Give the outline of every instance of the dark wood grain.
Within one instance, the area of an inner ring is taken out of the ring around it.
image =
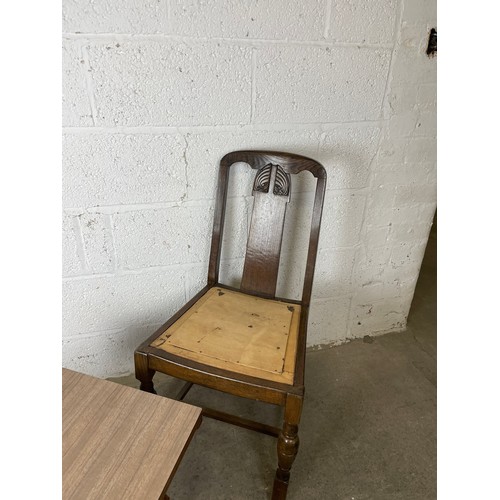
[[[219,169],[212,238],[208,271],[207,285],[135,351],[136,376],[141,382],[142,390],[154,392],[153,375],[157,371],[200,385],[243,397],[284,406],[284,422],[278,437],[278,463],[272,495],[273,500],[285,499],[292,465],[298,450],[298,430],[304,393],[304,374],[308,318],[326,185],[326,171],[321,164],[312,159],[294,154],[269,151],[244,151],[229,152],[221,160]],[[188,358],[178,353],[167,352],[150,345],[162,334],[171,335],[166,330],[179,321],[215,286],[224,289],[238,291],[255,296],[300,305],[299,332],[294,347],[295,363],[292,383],[284,383],[255,377],[203,363]],[[289,177],[308,170],[316,179],[316,187],[309,238],[305,275],[301,300],[297,301],[275,297],[286,207],[292,193]],[[253,188],[254,202],[247,245],[241,288],[237,289],[221,284],[219,278],[220,264],[230,169],[233,164],[242,162],[257,172]],[[238,425],[276,435],[274,428],[212,410],[205,410],[206,415]],[[186,394],[184,387],[180,392],[181,398]]]
[[[230,414],[209,408],[203,408],[203,416],[221,421],[247,429],[251,430],[275,437],[279,437],[280,433],[280,429],[272,426]]]
[[[269,171],[268,185],[254,186],[253,194],[254,201],[241,286],[241,291],[256,293],[270,298],[275,296],[285,215],[287,204],[289,200],[289,181],[287,186],[281,187],[281,191],[287,190],[285,194],[277,194],[274,188],[279,166],[269,164],[259,169],[256,180],[261,172]]]
[[[195,430],[201,421],[201,409],[182,403],[144,393],[135,389],[68,370],[63,368],[62,409],[62,430],[63,500],[97,499],[122,500],[150,499],[155,500],[164,497],[165,491]]]
[[[277,447],[278,457],[278,467],[276,472],[273,490],[273,500],[285,500],[290,476],[290,470],[298,452],[299,444],[298,429],[298,425],[300,421],[303,401],[303,397],[290,394],[287,397],[284,416],[283,427],[278,439]]]

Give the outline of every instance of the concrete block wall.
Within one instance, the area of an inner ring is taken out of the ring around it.
[[[271,1],[205,0],[63,0],[63,362],[68,367],[101,377],[131,373],[133,349],[205,284],[218,161],[225,153],[238,149],[276,149],[306,155],[321,161],[329,173],[309,329],[309,346],[342,343],[349,339],[404,329],[436,204],[436,60],[425,55],[429,29],[436,26],[436,2],[427,0],[275,0]],[[298,298],[303,277],[308,209],[298,210],[299,201],[310,207],[312,196],[310,179],[301,175],[294,184],[284,243],[279,292]],[[243,262],[245,239],[252,202],[248,167],[236,167],[227,217],[235,232],[224,241],[222,277],[229,284],[237,285]]]

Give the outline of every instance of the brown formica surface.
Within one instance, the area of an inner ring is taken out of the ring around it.
[[[154,395],[69,370],[63,368],[62,381],[62,455],[63,477],[62,491],[64,500],[127,500],[143,500],[164,498],[166,489],[195,430],[201,421],[201,409],[187,404]]]

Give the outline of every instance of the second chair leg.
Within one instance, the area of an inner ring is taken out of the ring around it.
[[[300,419],[302,407],[302,396],[288,395],[285,408],[284,423],[283,428],[279,436],[277,445],[278,457],[278,466],[275,477],[273,489],[272,500],[284,500],[286,497],[291,468],[297,454],[299,446],[298,427]]]
[[[140,390],[154,394],[157,394],[154,388],[153,377],[155,373],[155,371],[151,370],[149,370],[146,375],[142,376],[140,380]]]
[[[135,373],[136,379],[140,381],[140,390],[154,394],[157,394],[154,388],[153,379],[155,371],[148,368],[147,363],[147,357],[140,352],[136,352],[134,357],[135,365]]]

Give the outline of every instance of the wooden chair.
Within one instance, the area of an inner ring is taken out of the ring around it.
[[[203,415],[277,437],[278,464],[273,487],[273,500],[285,499],[292,465],[298,450],[298,426],[301,414],[304,392],[304,371],[308,315],[326,182],[326,172],[322,165],[312,159],[288,153],[261,151],[236,151],[223,156],[220,165],[207,285],[135,351],[135,371],[142,390],[155,393],[152,379],[156,371],[187,381],[177,397],[181,400],[194,383],[234,395],[284,406],[284,421],[281,429],[210,409],[203,409]],[[308,170],[316,179],[316,186],[302,299],[298,301],[275,297],[285,213],[291,190],[291,175]],[[253,187],[254,203],[240,290],[225,285],[218,282],[225,211],[230,167],[236,162],[244,162],[257,171]]]

